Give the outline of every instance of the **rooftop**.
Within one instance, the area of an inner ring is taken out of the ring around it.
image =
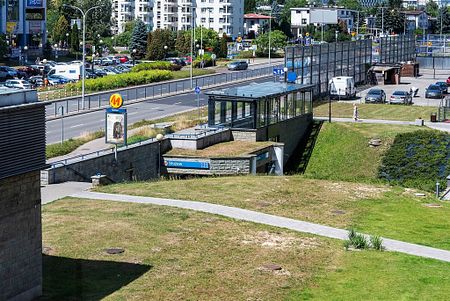
[[[308,89],[313,87],[313,85],[298,84],[279,82],[266,82],[262,83],[254,83],[249,85],[229,88],[207,92],[206,95],[211,96],[229,96],[227,97],[236,96],[242,98],[256,99],[257,98],[271,97],[292,92]]]
[[[248,13],[250,14],[244,14],[244,19],[269,19],[272,17],[265,15],[253,13]]]

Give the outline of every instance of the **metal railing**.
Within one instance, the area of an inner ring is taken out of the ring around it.
[[[167,96],[185,93],[192,92],[189,78],[166,82],[156,83],[95,93],[85,95],[85,110],[82,110],[81,95],[70,97],[48,102],[46,109],[46,117],[58,116],[58,110],[60,113],[63,109],[65,115],[78,112],[94,110],[107,107],[109,106],[109,99],[112,94],[117,93],[121,94],[125,104]],[[223,73],[194,77],[193,82],[194,87],[198,86],[203,89],[232,82],[247,80],[262,77],[268,76],[273,74],[273,68],[278,68],[283,65],[273,65],[273,66],[237,72]]]

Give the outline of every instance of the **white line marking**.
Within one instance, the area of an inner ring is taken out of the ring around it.
[[[85,125],[83,124],[79,124],[77,125],[72,126],[69,128],[75,128],[80,127]]]
[[[140,112],[131,112],[133,113],[128,113],[129,116],[132,115],[138,114]]]
[[[174,103],[174,105],[177,105],[182,103],[181,100],[180,102]]]
[[[159,107],[158,107],[154,107],[156,108],[151,108],[155,110],[159,109]]]

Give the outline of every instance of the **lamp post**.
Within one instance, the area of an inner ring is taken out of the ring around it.
[[[65,34],[66,38],[66,49],[69,48],[69,33],[67,33]]]
[[[135,65],[135,57],[137,50],[135,49],[132,50],[133,65],[134,67]]]
[[[269,52],[268,56],[269,62],[269,68],[271,65],[271,27],[272,11],[272,5],[271,7],[269,17],[270,17],[269,20],[269,35],[268,44]]]
[[[92,66],[91,70],[92,68],[92,73],[94,73],[94,71],[95,65],[94,67],[95,63],[94,62],[95,58],[95,54],[93,52],[92,57],[92,64],[91,68]]]
[[[103,45],[103,40],[101,39],[100,38],[99,43],[100,56],[103,56],[103,48],[102,43]]]
[[[25,57],[25,63],[28,63],[28,46],[25,45],[23,48]]]
[[[166,59],[167,51],[168,47],[166,44],[164,47],[164,59]]]
[[[86,37],[86,15],[92,10],[100,7],[102,6],[94,6],[84,11],[80,8],[76,6],[65,4],[63,4],[63,7],[67,7],[78,10],[82,14],[83,20],[83,42],[82,67],[82,108],[84,111],[85,107],[85,69],[86,49],[86,41],[85,43]]]
[[[54,43],[56,44],[53,45],[55,49],[55,59],[58,59],[58,48],[57,50],[58,44]]]

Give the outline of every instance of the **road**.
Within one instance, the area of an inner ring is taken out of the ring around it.
[[[127,110],[128,114],[128,125],[132,124],[143,119],[151,120],[159,118],[163,116],[172,115],[187,110],[197,108],[197,99],[194,93],[188,94],[171,96],[158,99],[154,99],[124,106]],[[64,139],[66,140],[70,138],[77,137],[89,132],[92,132],[104,129],[105,121],[105,111],[101,110],[84,114],[67,117],[55,120],[47,121],[47,144],[53,144],[61,141],[62,123],[64,123]],[[222,88],[244,85],[248,84],[252,82],[258,83],[272,80],[274,78],[270,76],[269,77],[257,79],[249,82],[232,84],[221,87]],[[207,105],[207,98],[204,93],[208,91],[220,89],[220,88],[205,89],[200,95],[200,106]]]

